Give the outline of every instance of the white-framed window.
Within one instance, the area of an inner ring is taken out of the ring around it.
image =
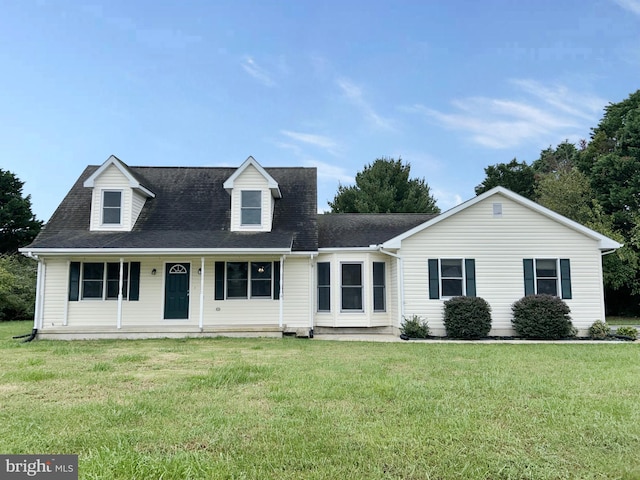
[[[544,294],[558,296],[564,299],[572,299],[572,293],[570,259],[556,258],[523,259],[525,295]]]
[[[385,267],[385,262],[373,262],[373,308],[374,312],[382,312],[386,311],[386,290]]]
[[[317,262],[317,283],[318,293],[317,308],[318,312],[327,312],[331,311],[331,293],[330,276],[331,278],[330,269],[330,262]]]
[[[363,311],[363,295],[362,272],[362,263],[341,263],[341,307],[342,311]]]
[[[463,259],[440,259],[440,273],[442,297],[452,297],[464,295],[464,284]]]
[[[117,299],[118,295],[120,268],[120,263],[112,262],[86,262],[82,264],[81,291],[81,297],[83,300],[88,299]],[[129,288],[129,263],[123,263],[123,298],[127,300]]]
[[[541,294],[546,294],[556,296],[558,295],[558,283],[559,279],[558,270],[557,259],[535,259],[536,293]]]
[[[457,296],[476,296],[475,259],[447,258],[440,259],[428,259],[428,266],[429,299],[434,299],[449,298]]]
[[[276,278],[279,273],[279,262],[268,262],[226,262],[226,275],[222,276],[223,271],[218,270],[216,276],[216,282],[224,282],[224,277],[226,277],[226,299],[232,299],[263,298],[279,298],[279,293],[274,290],[279,287],[279,278]],[[216,298],[221,299],[220,294]]]
[[[261,225],[262,213],[261,202],[262,204],[262,191],[257,191],[245,190],[241,192],[241,225],[245,226],[254,225]]]
[[[102,207],[102,224],[107,225],[121,225],[122,209],[122,191],[103,190]]]

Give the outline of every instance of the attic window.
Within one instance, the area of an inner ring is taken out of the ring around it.
[[[103,191],[103,213],[102,222],[103,224],[118,225],[121,223],[121,214],[122,192],[118,191]]]
[[[261,203],[262,191],[241,191],[241,225],[261,225]]]

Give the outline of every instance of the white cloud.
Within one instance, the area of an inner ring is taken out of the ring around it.
[[[316,167],[317,169],[319,179],[325,181],[337,181],[343,184],[351,184],[355,183],[355,179],[353,176],[346,174],[346,169],[340,166],[334,165],[311,158],[302,161],[305,167]]]
[[[617,4],[621,7],[635,14],[640,16],[640,0],[613,0],[613,2]]]
[[[444,212],[458,205],[464,201],[462,197],[457,193],[437,188],[433,188],[431,193],[436,200],[437,206]]]
[[[345,97],[361,111],[369,122],[379,129],[388,130],[394,130],[393,123],[391,120],[384,118],[377,113],[370,103],[365,100],[362,89],[349,80],[342,78],[337,80],[338,85]]]
[[[406,112],[419,113],[440,123],[447,128],[469,132],[472,141],[488,148],[498,149],[511,148],[529,142],[539,142],[551,138],[555,139],[578,138],[585,135],[591,125],[595,124],[602,109],[606,104],[605,100],[595,96],[571,91],[563,85],[547,86],[535,81],[524,79],[517,79],[510,82],[529,98],[515,100],[502,98],[472,97],[451,101],[455,110],[451,112],[443,112],[421,105],[402,108]]]
[[[328,137],[320,135],[298,132],[287,130],[281,130],[280,133],[296,141],[323,149],[334,154],[338,146],[334,140]]]
[[[246,56],[241,64],[242,68],[250,75],[264,85],[264,86],[271,87],[275,86],[275,83],[271,77],[268,72],[259,66],[257,64],[253,58],[249,56]]]

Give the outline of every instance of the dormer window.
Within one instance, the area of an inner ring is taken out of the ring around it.
[[[262,209],[261,207],[262,191],[241,191],[241,225],[261,225]]]
[[[121,225],[122,196],[122,191],[103,191],[103,208],[102,223],[106,225]]]

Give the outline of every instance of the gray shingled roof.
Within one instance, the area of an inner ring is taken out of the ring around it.
[[[36,239],[28,248],[96,249],[141,248],[162,249],[167,248],[220,249],[253,248],[290,248],[294,251],[316,251],[318,246],[317,218],[317,174],[315,168],[264,168],[278,183],[283,196],[275,202],[272,232],[259,233],[229,232],[231,197],[223,188],[223,182],[235,172],[236,168],[216,167],[207,168],[175,167],[128,167],[134,176],[157,196],[148,199],[132,231],[128,232],[90,232],[91,189],[83,186],[84,182],[99,166],[89,166],[84,171]]]
[[[318,216],[318,248],[363,247],[380,244],[405,232],[435,217],[437,214],[324,214]]]

